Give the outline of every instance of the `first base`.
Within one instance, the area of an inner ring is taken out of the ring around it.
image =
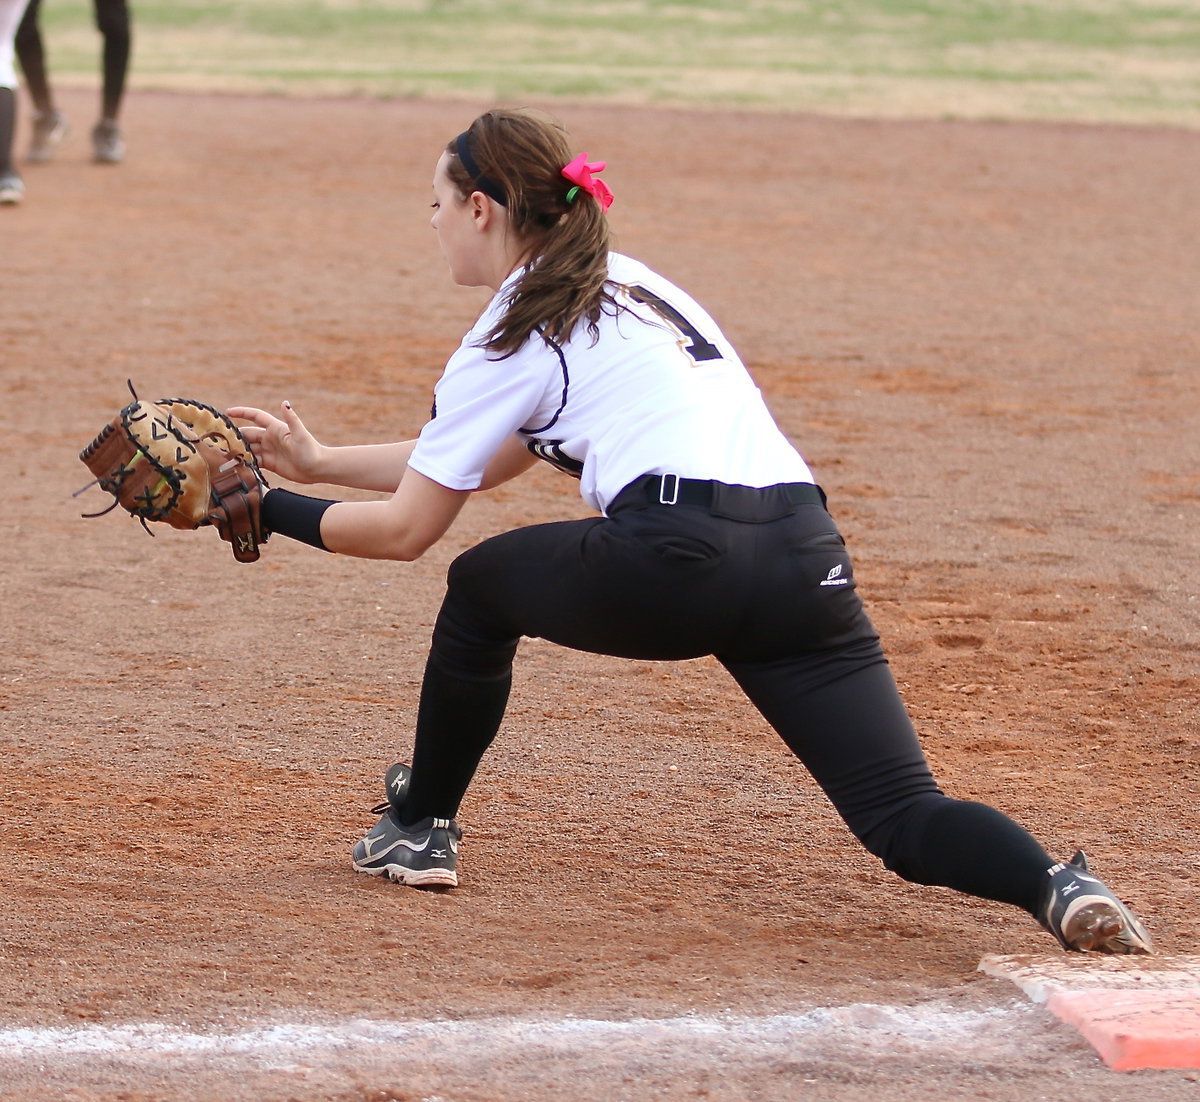
[[[978,968],[985,973],[1012,981],[1036,1002],[1044,1002],[1049,1010],[1077,1029],[1092,1044],[1106,1064],[1114,1070],[1200,1068],[1200,956],[1149,957],[1139,956],[1021,956],[985,956]]]

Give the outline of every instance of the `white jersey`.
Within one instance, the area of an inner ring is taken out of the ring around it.
[[[510,276],[453,355],[435,389],[434,417],[424,426],[408,464],[439,484],[455,490],[477,490],[489,460],[509,436],[520,435],[536,455],[580,478],[582,499],[601,513],[626,485],[645,474],[668,474],[754,487],[813,480],[809,468],[776,424],[740,358],[705,310],[683,291],[636,260],[614,253],[609,259],[609,280],[619,310],[601,315],[597,341],[582,323],[564,343],[547,341],[535,333],[514,355],[500,360],[479,346],[503,313],[505,298],[521,271]]]

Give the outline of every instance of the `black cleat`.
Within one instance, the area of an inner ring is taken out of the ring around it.
[[[458,847],[462,832],[455,820],[430,817],[408,826],[401,824],[400,812],[411,772],[408,766],[398,763],[389,769],[386,779],[389,800],[373,809],[382,816],[374,828],[353,848],[353,862],[355,870],[372,875],[385,875],[395,882],[417,887],[455,887],[458,882],[456,870]]]
[[[1102,882],[1089,872],[1084,851],[1078,851],[1069,863],[1056,864],[1050,868],[1039,911],[1039,922],[1069,951],[1115,954],[1148,954],[1154,952],[1150,936],[1136,917]]]

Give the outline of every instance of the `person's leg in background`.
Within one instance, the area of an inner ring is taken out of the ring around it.
[[[96,25],[103,38],[102,55],[102,75],[101,116],[92,133],[94,159],[97,163],[118,164],[124,159],[125,144],[118,120],[125,90],[132,44],[132,22],[127,0],[95,0]]]
[[[47,162],[70,131],[63,113],[56,107],[46,65],[45,52],[39,24],[41,0],[30,0],[17,30],[15,41],[16,55],[25,79],[25,85],[34,109],[31,121],[31,138],[26,160],[31,163]]]
[[[13,144],[15,136],[17,113],[17,81],[15,67],[15,38],[26,4],[26,0],[0,0],[0,205],[16,205],[24,198],[24,184],[13,162]]]

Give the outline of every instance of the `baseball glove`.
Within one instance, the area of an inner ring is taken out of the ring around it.
[[[246,441],[233,421],[213,407],[190,399],[161,399],[155,402],[139,401],[132,385],[128,384],[133,398],[79,455],[96,479],[91,483],[112,494],[115,501],[101,512],[82,515],[92,517],[103,515],[119,505],[139,520],[149,533],[148,521],[164,522],[178,529],[190,530],[211,524],[230,545],[237,561],[254,562],[269,535],[261,522],[261,501],[268,485]]]

